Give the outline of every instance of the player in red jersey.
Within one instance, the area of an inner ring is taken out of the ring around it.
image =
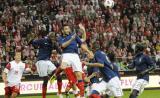
[[[20,86],[22,75],[24,71],[31,72],[31,70],[28,65],[22,62],[21,59],[21,53],[20,51],[16,51],[15,56],[14,55],[15,60],[12,61],[7,64],[2,74],[2,78],[4,82],[5,86],[5,94],[4,98],[10,98],[8,97],[15,98],[16,98],[19,93],[20,95]]]

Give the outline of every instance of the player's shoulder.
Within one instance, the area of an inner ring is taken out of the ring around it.
[[[11,64],[11,65],[15,64],[15,60],[11,61],[7,64]]]
[[[149,56],[150,55],[144,54],[143,58],[146,60],[151,60],[151,57]]]

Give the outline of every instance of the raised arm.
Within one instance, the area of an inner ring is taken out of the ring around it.
[[[83,25],[80,23],[79,26],[80,30],[82,33],[82,40],[81,38],[82,42],[84,42],[86,41],[86,31]]]

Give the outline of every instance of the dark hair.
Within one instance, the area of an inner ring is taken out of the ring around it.
[[[114,52],[109,52],[108,55],[107,55],[111,62],[115,62],[115,56]]]
[[[144,43],[137,43],[135,49],[135,51],[136,53],[144,51],[144,50],[146,47]]]
[[[93,50],[97,50],[101,49],[100,43],[98,41],[94,41],[96,42],[93,42],[92,47],[93,45],[92,49],[93,47]]]

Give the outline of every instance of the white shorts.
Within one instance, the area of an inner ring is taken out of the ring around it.
[[[92,90],[96,90],[97,91],[101,94],[104,94],[104,92],[109,92],[109,96],[119,97],[123,96],[123,94],[120,81],[118,77],[116,77],[112,78],[109,82],[107,82],[103,80],[99,83],[95,83],[97,84],[93,86],[95,87],[92,88]]]
[[[77,71],[83,72],[82,69],[82,64],[78,55],[79,54],[73,53],[65,53],[63,54],[62,55],[62,64],[65,64],[65,66],[72,66],[72,68],[74,72]]]
[[[137,80],[136,80],[132,87],[132,90],[134,90],[134,89],[139,91],[139,93],[140,95],[143,91],[145,87],[148,83],[149,82],[143,79],[139,79]]]
[[[56,68],[56,66],[49,60],[40,60],[36,62],[36,65],[39,76],[42,77],[47,76],[53,72]]]

